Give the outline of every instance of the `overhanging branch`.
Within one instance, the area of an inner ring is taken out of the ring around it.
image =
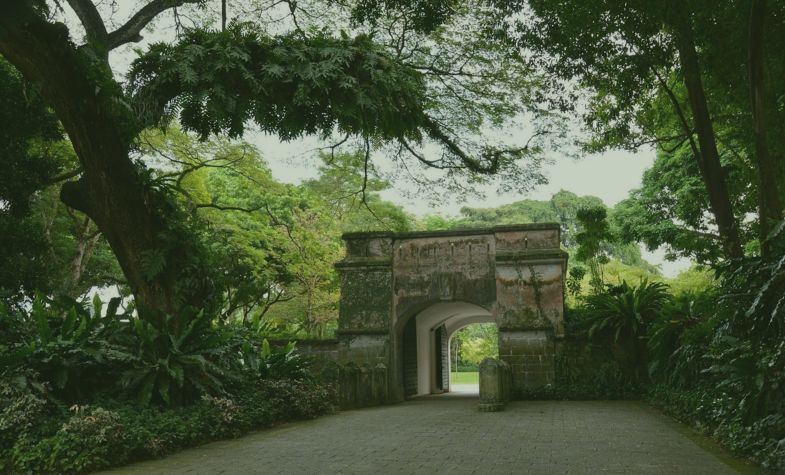
[[[141,41],[142,37],[140,33],[151,21],[166,10],[190,3],[198,3],[203,0],[154,0],[143,7],[124,24],[120,28],[108,34],[107,48],[111,50],[130,42],[136,42]]]
[[[68,0],[68,3],[79,19],[86,31],[88,42],[95,41],[102,43],[106,41],[108,34],[104,23],[97,9],[91,0]]]

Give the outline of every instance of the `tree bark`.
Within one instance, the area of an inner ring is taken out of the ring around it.
[[[80,180],[64,184],[60,197],[66,205],[84,212],[94,221],[110,245],[134,294],[140,314],[160,323],[165,314],[176,314],[183,303],[201,307],[211,295],[207,288],[192,289],[188,296],[179,295],[178,281],[184,274],[182,263],[189,248],[165,240],[172,225],[167,222],[167,204],[157,192],[146,185],[129,156],[130,143],[137,132],[134,118],[124,103],[120,87],[112,77],[109,67],[100,56],[83,47],[78,49],[70,41],[65,25],[47,23],[30,8],[0,18],[0,53],[20,71],[26,79],[38,86],[44,98],[54,110],[64,127],[73,145],[83,170]],[[150,272],[149,260],[156,257],[164,262],[163,270]],[[198,269],[189,269],[189,274],[198,273]]]
[[[766,0],[753,0],[750,17],[749,30],[749,74],[756,161],[758,174],[759,214],[759,237],[762,255],[767,255],[770,251],[770,245],[767,239],[773,224],[782,219],[782,208],[777,181],[778,174],[777,165],[770,155],[767,144],[765,120],[765,109],[764,36],[766,9]]]
[[[742,244],[732,206],[718,152],[715,135],[702,82],[692,27],[689,15],[679,15],[679,21],[674,25],[676,29],[675,34],[681,68],[701,152],[696,157],[709,197],[709,201],[722,241],[725,258],[737,258],[743,256]]]

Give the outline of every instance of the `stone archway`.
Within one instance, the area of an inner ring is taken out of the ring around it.
[[[489,310],[467,302],[435,302],[404,322],[399,351],[402,359],[402,374],[405,396],[424,395],[449,391],[449,339],[456,330],[471,323],[488,322],[495,322],[495,318]]]
[[[394,233],[350,233],[343,236],[346,246],[346,258],[336,266],[341,275],[341,294],[338,335],[341,342],[342,359],[358,363],[385,364],[389,369],[390,400],[402,400],[411,390],[411,375],[403,366],[411,364],[411,358],[404,353],[407,338],[426,342],[426,336],[417,336],[418,325],[411,326],[410,322],[420,320],[419,329],[433,330],[453,317],[455,323],[464,318],[484,317],[496,322],[499,329],[499,356],[512,366],[514,389],[537,389],[554,383],[554,341],[563,335],[564,275],[568,255],[559,248],[559,224],[528,224],[480,229],[432,232]],[[433,373],[415,364],[418,370],[416,395],[434,391]]]

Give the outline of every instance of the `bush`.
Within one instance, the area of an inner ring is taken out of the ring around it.
[[[659,322],[650,342],[652,374],[658,383],[651,392],[650,399],[666,411],[705,430],[738,454],[750,457],[773,470],[785,473],[785,303],[785,244],[785,220],[770,237],[772,249],[779,249],[781,254],[767,258],[747,258],[723,263],[719,268],[720,284],[716,296],[707,302],[696,299],[692,302],[700,309],[682,307],[680,312],[672,313],[671,318]]]
[[[687,389],[678,389],[664,384],[654,385],[649,394],[649,400],[665,412],[686,423],[693,425],[705,433],[714,437],[725,446],[737,454],[751,458],[760,463],[765,468],[779,472],[785,471],[785,416],[781,414],[771,414],[751,422],[745,422],[733,413],[737,398],[730,396],[717,396],[716,388],[706,387]]]
[[[131,359],[114,340],[114,336],[122,325],[116,313],[120,299],[113,299],[108,306],[106,318],[101,316],[104,307],[97,297],[89,308],[67,297],[51,299],[38,295],[33,302],[29,312],[13,312],[0,308],[0,327],[6,328],[9,332],[0,346],[0,365],[4,373],[12,375],[31,371],[37,374],[40,381],[47,383],[54,396],[68,403],[81,402],[89,397],[107,390],[122,366],[128,363]]]
[[[238,331],[234,327],[214,323],[213,319],[202,313],[177,319],[165,318],[154,324],[127,313],[117,314],[119,301],[111,301],[104,315],[102,303],[96,298],[91,309],[73,300],[36,298],[30,312],[0,310],[0,328],[10,330],[0,336],[0,359],[3,369],[0,373],[0,472],[84,472],[157,456],[215,439],[232,437],[285,420],[310,418],[332,411],[335,394],[329,387],[316,383],[309,370],[309,362],[295,353],[293,342],[282,348],[273,348],[256,332]]]
[[[267,381],[248,381],[238,393],[224,397],[204,396],[192,405],[176,408],[133,405],[117,401],[104,401],[101,406],[75,406],[66,415],[39,410],[40,403],[32,409],[17,411],[16,420],[47,422],[37,427],[27,423],[11,437],[6,451],[0,452],[0,470],[8,472],[40,472],[73,473],[100,469],[164,455],[180,449],[219,439],[239,436],[253,429],[266,428],[282,421],[311,418],[333,411],[334,391],[329,387],[305,380],[271,380]],[[21,393],[15,393],[18,399],[14,407],[20,408],[29,397]]]

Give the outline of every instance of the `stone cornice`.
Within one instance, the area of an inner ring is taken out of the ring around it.
[[[548,230],[555,230],[560,231],[560,225],[557,223],[529,223],[527,224],[502,225],[485,228],[473,228],[435,231],[391,232],[371,231],[373,232],[356,232],[344,233],[341,237],[345,240],[360,239],[383,238],[390,238],[396,240],[436,237],[489,235],[506,232],[518,232]]]
[[[372,336],[385,335],[390,335],[390,328],[346,328],[344,329],[339,329],[335,330],[335,335],[338,336],[344,335],[349,336],[372,335]]]
[[[361,258],[354,260],[348,260],[340,261],[334,264],[334,267],[339,270],[346,269],[350,269],[354,270],[367,268],[371,270],[377,270],[380,268],[391,268],[392,264],[392,260],[388,258]]]
[[[569,256],[567,252],[555,249],[529,249],[531,250],[521,251],[497,252],[495,256],[496,262],[524,262],[528,261],[540,263],[545,263],[546,261],[555,262],[566,262]]]

